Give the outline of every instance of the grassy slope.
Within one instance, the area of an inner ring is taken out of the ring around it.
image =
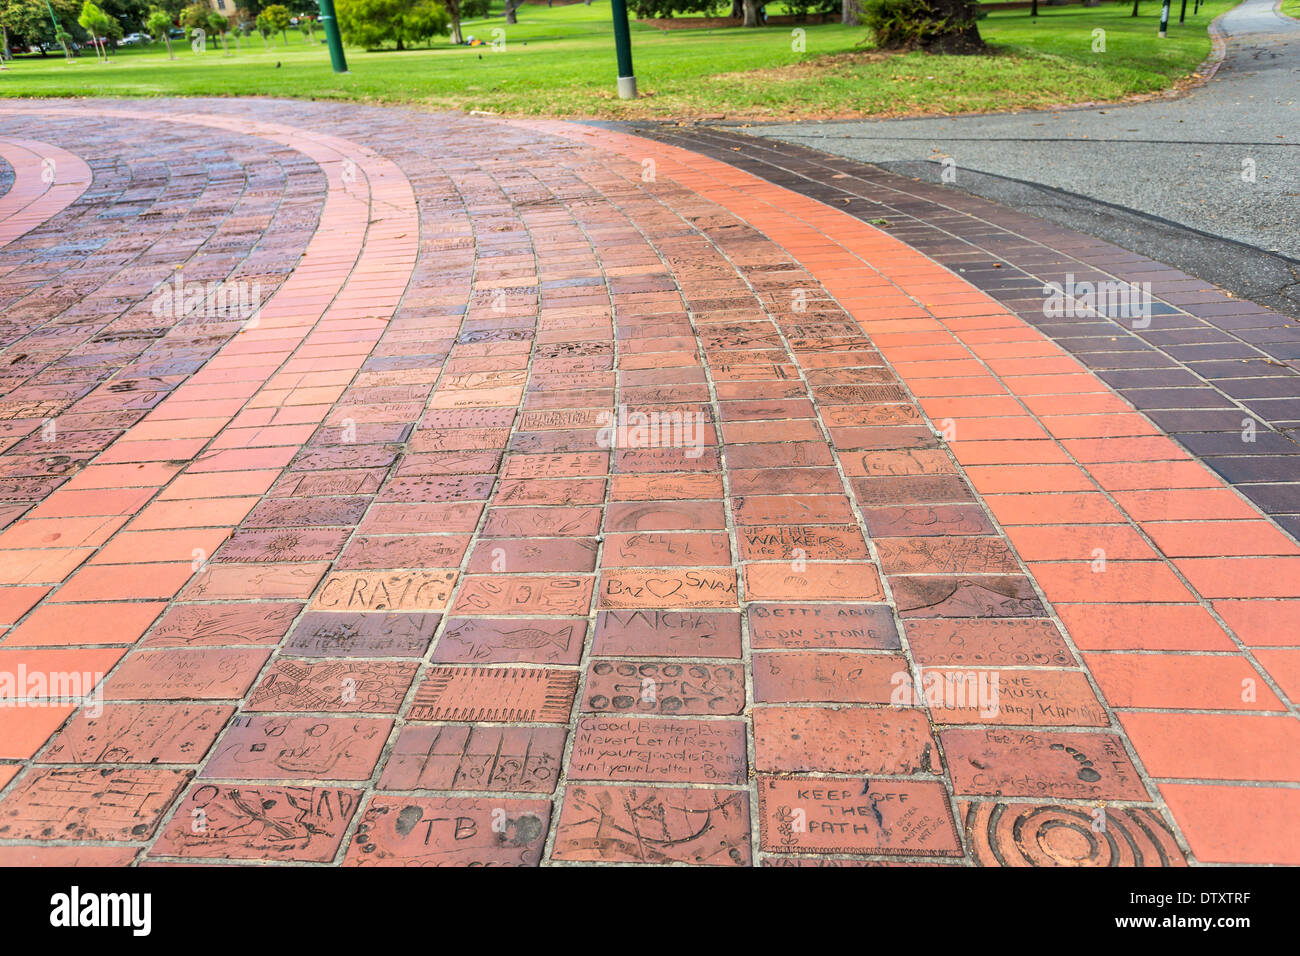
[[[430,107],[528,114],[606,116],[682,116],[720,114],[766,118],[956,112],[1058,105],[1073,102],[1116,99],[1166,88],[1191,72],[1210,50],[1205,24],[1236,0],[1212,0],[1180,29],[1174,20],[1167,40],[1155,38],[1160,4],[1146,0],[1137,19],[1129,16],[1130,5],[1109,1],[1098,7],[1044,7],[1035,23],[1024,10],[992,12],[979,26],[994,52],[977,57],[882,56],[871,51],[864,28],[829,24],[806,27],[806,52],[793,51],[790,28],[661,31],[633,23],[633,51],[644,98],[630,104],[613,97],[614,62],[608,1],[597,0],[591,6],[523,7],[518,25],[506,26],[502,18],[467,23],[465,32],[489,40],[495,27],[506,29],[506,49],[451,47],[443,39],[430,48],[397,53],[348,50],[350,75],[333,75],[324,46],[309,46],[293,32],[286,47],[278,37],[268,49],[260,38],[246,39],[241,53],[226,57],[212,45],[202,56],[177,41],[175,63],[156,48],[119,50],[109,65],[98,65],[90,54],[68,65],[60,58],[19,57],[0,76],[0,96],[264,95],[416,103]],[[1092,53],[1093,29],[1106,30],[1106,53]]]

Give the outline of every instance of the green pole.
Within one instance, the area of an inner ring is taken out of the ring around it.
[[[58,41],[63,49],[66,57],[70,56],[67,46],[59,36],[62,32],[61,25],[58,20],[52,7],[50,0],[45,0],[54,28],[56,41]]]
[[[320,12],[320,19],[325,32],[332,66],[335,73],[347,73],[348,69],[338,28],[333,0],[318,0]]]
[[[612,0],[612,9],[618,72],[617,88],[620,99],[635,99],[637,95],[637,85],[633,69],[630,45],[630,32],[625,0]]]

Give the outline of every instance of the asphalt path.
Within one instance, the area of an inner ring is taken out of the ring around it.
[[[1300,23],[1275,11],[1276,0],[1248,0],[1218,20],[1227,41],[1227,56],[1215,75],[1202,86],[1180,97],[1081,109],[906,120],[816,122],[752,127],[747,132],[819,149],[934,181],[942,181],[946,158],[952,185],[1065,224],[1213,279],[1233,278],[1232,286],[1255,292],[1258,299],[1300,296]],[[1205,29],[1204,19],[1178,27],[1176,3],[1170,29]]]

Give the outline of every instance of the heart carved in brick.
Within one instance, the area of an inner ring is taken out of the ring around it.
[[[665,579],[647,579],[646,583],[646,587],[654,596],[662,598],[666,597],[676,592],[681,589],[683,583],[679,580]]]

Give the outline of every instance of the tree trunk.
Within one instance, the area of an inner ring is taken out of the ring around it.
[[[731,0],[731,10],[729,15],[731,19],[743,19],[743,0]]]
[[[858,0],[842,0],[842,24],[847,25],[859,25],[860,21],[860,6]]]
[[[506,0],[505,11],[505,19],[507,24],[517,24],[517,8],[522,0]]]
[[[760,8],[760,0],[743,0],[743,26],[748,27],[757,27],[761,26]]]
[[[7,27],[0,25],[0,34],[2,34],[2,48],[0,48],[0,68],[8,68],[3,62],[11,58],[10,42]]]
[[[982,52],[986,47],[979,33],[976,20],[978,5],[974,0],[927,0],[927,11],[934,27],[930,34],[922,39],[920,47],[928,52],[952,53],[957,54]]]
[[[459,15],[451,15],[450,32],[450,42],[456,45],[463,45],[463,39]]]
[[[1140,0],[1134,0],[1131,16],[1133,17],[1137,17],[1139,13],[1139,4]]]

